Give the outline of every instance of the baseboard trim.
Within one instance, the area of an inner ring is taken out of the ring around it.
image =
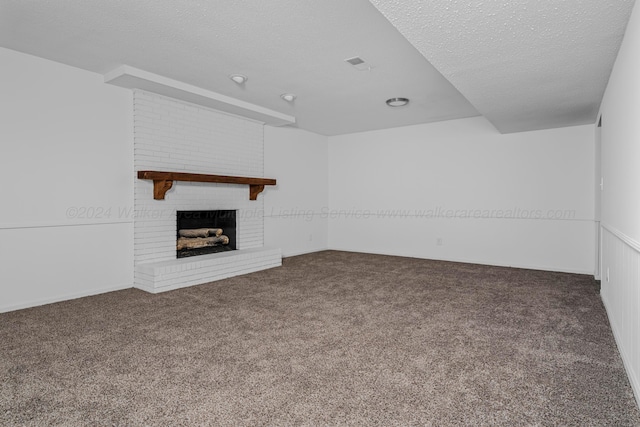
[[[347,252],[366,253],[380,255],[405,257],[410,258],[423,259],[441,261],[493,266],[511,268],[545,271],[566,273],[575,274],[588,275],[593,277],[594,271],[585,271],[546,266],[523,264],[507,264],[490,262],[473,259],[457,258],[448,258],[440,257],[424,256],[408,253],[397,253],[383,252],[367,251],[334,247],[327,250],[343,251]]]
[[[293,257],[301,255],[309,254],[319,252],[326,251],[330,249],[325,247],[324,248],[320,248],[307,250],[290,252],[284,253],[282,254],[283,258]]]
[[[85,291],[65,294],[54,297],[41,299],[32,301],[28,301],[16,304],[5,306],[0,306],[0,313],[4,313],[19,310],[70,300],[90,296],[116,291],[133,288],[133,283],[113,286]]]

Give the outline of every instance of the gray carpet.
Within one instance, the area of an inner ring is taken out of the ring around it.
[[[0,315],[0,425],[107,425],[111,426],[176,425],[545,425],[640,425],[639,415],[594,280],[587,276],[329,251],[285,259],[281,268],[157,295],[130,289]]]

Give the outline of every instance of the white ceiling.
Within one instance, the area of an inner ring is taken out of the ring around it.
[[[500,131],[505,133],[594,123],[604,91],[630,15],[634,0],[406,0],[370,0],[428,60]]]
[[[500,131],[509,132],[593,123],[632,6],[633,0],[505,0],[501,1],[413,0],[268,0],[261,1],[239,0],[0,0],[0,46],[54,60],[104,75],[123,64],[295,117],[297,127],[326,135],[333,135],[474,116],[483,113]],[[360,55],[371,67],[371,71],[358,71],[343,60]],[[391,109],[383,103],[389,97],[409,97],[412,102],[406,107]],[[231,73],[243,73],[250,79],[240,87],[227,78]],[[299,96],[291,105],[278,96],[288,91]]]

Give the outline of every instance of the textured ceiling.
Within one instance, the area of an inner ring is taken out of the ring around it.
[[[593,123],[634,1],[630,0],[391,0],[205,0],[0,0],[0,46],[104,74],[123,64],[295,117],[297,127],[326,135],[332,135],[467,117],[483,114],[503,133]],[[371,65],[371,71],[358,71],[343,60],[358,55]],[[411,97],[408,107],[391,109],[383,103],[389,97]],[[241,87],[227,79],[231,73],[243,73],[250,79]],[[299,96],[293,104],[285,103],[278,95],[289,91]]]
[[[496,0],[480,1],[457,0],[370,0],[423,55],[502,133],[594,123],[603,94],[634,3],[633,0]]]

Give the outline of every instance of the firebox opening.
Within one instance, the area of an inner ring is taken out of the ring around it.
[[[177,211],[177,239],[176,248],[177,258],[180,258],[236,250],[236,210],[197,210],[195,211]]]

